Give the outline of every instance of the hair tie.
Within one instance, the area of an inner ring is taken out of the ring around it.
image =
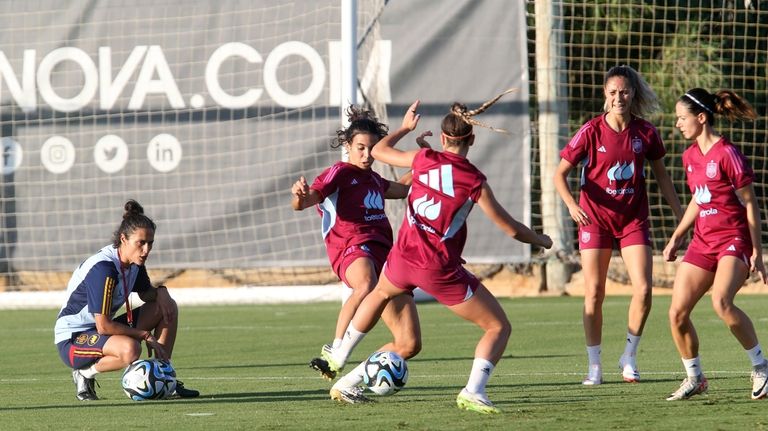
[[[473,132],[471,130],[470,132],[464,135],[460,136],[453,136],[449,135],[444,132],[441,132],[442,135],[447,138],[450,139],[458,140],[463,139],[470,136]]]

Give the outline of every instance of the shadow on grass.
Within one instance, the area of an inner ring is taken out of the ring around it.
[[[0,407],[0,412],[31,411],[81,408],[86,406],[90,409],[110,408],[117,407],[128,409],[137,408],[139,409],[163,405],[172,405],[180,403],[189,404],[204,404],[264,402],[294,401],[299,402],[319,400],[330,400],[327,390],[302,390],[298,391],[223,393],[202,394],[197,398],[147,401],[143,402],[114,402],[105,400],[54,405],[32,405],[20,407]]]

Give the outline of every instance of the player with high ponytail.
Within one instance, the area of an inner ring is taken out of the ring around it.
[[[693,237],[676,272],[669,313],[670,328],[687,375],[678,389],[666,399],[671,401],[686,399],[706,391],[709,384],[703,374],[699,353],[699,340],[690,315],[698,301],[710,290],[714,309],[744,349],[752,365],[752,399],[763,399],[768,393],[768,366],[753,325],[746,313],[734,304],[734,298],[751,272],[756,272],[763,283],[767,282],[766,271],[762,256],[760,208],[754,191],[754,174],[745,156],[725,137],[714,128],[715,116],[722,116],[729,120],[753,120],[757,117],[753,107],[731,90],[720,90],[713,94],[703,88],[694,88],[681,95],[675,107],[677,120],[676,125],[685,139],[693,141],[682,157],[687,183],[692,196],[682,220],[673,233],[663,253],[666,260],[674,261],[688,230],[694,228]]]
[[[394,148],[395,144],[416,128],[420,117],[417,113],[419,102],[414,102],[405,114],[400,128],[380,141],[373,149],[373,155],[379,160],[394,166],[410,168],[414,173],[404,221],[375,289],[362,301],[339,346],[324,357],[333,369],[342,369],[352,350],[375,325],[387,305],[401,298],[411,298],[408,294],[418,286],[431,295],[457,315],[478,325],[484,332],[474,352],[474,360],[467,385],[457,397],[458,408],[484,413],[498,413],[499,409],[489,400],[485,392],[486,383],[505,349],[511,330],[510,324],[499,302],[478,279],[463,267],[462,253],[467,236],[466,220],[475,203],[507,235],[520,241],[548,248],[553,244],[549,237],[538,233],[512,218],[496,199],[483,173],[466,159],[469,149],[475,142],[473,125],[482,125],[474,117],[489,108],[502,94],[474,110],[456,102],[442,121],[440,138],[442,152],[427,148],[403,151]],[[331,397],[346,402],[363,379],[365,361],[338,381],[331,390]],[[413,318],[411,332],[421,342],[419,321]],[[390,350],[387,344],[378,350]]]

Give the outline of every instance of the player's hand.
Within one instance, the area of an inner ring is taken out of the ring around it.
[[[165,360],[170,360],[162,344],[152,335],[151,335],[144,340],[147,346],[148,356],[153,358],[153,355],[156,359]]]
[[[420,114],[417,113],[417,111],[420,101],[416,100],[408,109],[403,118],[402,127],[413,131],[416,127],[420,118]]]
[[[683,240],[680,238],[673,236],[669,241],[662,253],[665,261],[671,262],[675,261],[677,257],[676,253],[682,244]]]
[[[546,249],[551,249],[553,242],[549,235],[543,234],[539,234],[539,245]]]
[[[422,148],[427,148],[431,149],[431,145],[426,141],[425,137],[429,136],[433,136],[432,132],[428,130],[424,132],[423,132],[416,138],[416,142],[419,147]]]
[[[305,178],[305,177],[301,176],[299,180],[294,183],[291,189],[291,193],[301,202],[305,200],[309,194],[309,187]]]
[[[581,207],[577,205],[572,206],[568,208],[570,215],[575,222],[579,226],[586,226],[591,224],[591,220],[585,211]]]
[[[762,254],[754,252],[753,253],[750,259],[750,272],[757,272],[759,276],[762,283],[764,284],[768,284],[768,278],[766,275],[766,269],[762,258]]]

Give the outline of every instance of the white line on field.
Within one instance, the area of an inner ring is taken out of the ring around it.
[[[303,375],[289,376],[218,376],[213,377],[201,376],[196,377],[186,375],[184,381],[232,381],[239,380],[262,381],[276,380],[280,381],[293,380],[306,380],[307,377]],[[539,377],[556,376],[580,376],[584,374],[583,372],[569,372],[540,372],[510,373],[494,373],[494,376],[522,377],[533,376]],[[71,378],[19,378],[17,379],[11,378],[0,379],[0,384],[9,384],[39,382],[62,381],[71,381]],[[738,370],[707,370],[706,374],[709,376],[722,375],[749,375],[750,371]],[[456,374],[411,374],[408,379],[457,378]],[[670,376],[685,374],[683,370],[677,371],[643,371],[643,375]],[[105,380],[119,380],[119,373],[116,373],[112,376],[108,376]],[[463,378],[465,376],[457,376]]]

